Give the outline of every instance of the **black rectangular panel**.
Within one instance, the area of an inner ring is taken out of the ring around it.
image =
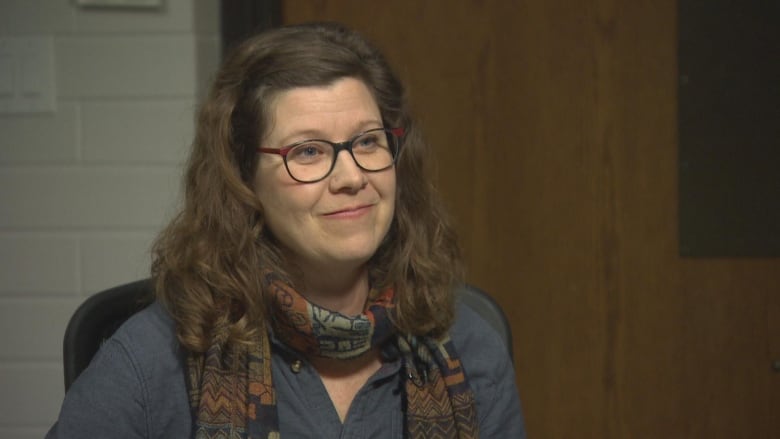
[[[679,67],[678,118],[679,142],[679,251],[683,257],[780,257],[780,1],[679,0]]]

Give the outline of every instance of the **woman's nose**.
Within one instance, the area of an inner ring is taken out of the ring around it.
[[[337,154],[333,169],[329,181],[330,189],[335,192],[347,190],[354,191],[358,190],[365,186],[367,182],[367,178],[364,171],[359,167],[349,152],[344,149]]]

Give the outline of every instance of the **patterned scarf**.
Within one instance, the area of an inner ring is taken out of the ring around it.
[[[474,398],[450,339],[446,337],[440,340],[424,337],[403,336],[396,333],[388,314],[393,308],[393,289],[371,294],[364,313],[355,317],[350,317],[315,306],[272,273],[266,276],[266,286],[273,302],[271,319],[274,333],[281,341],[307,356],[313,355],[342,359],[355,358],[375,346],[394,341],[403,361],[405,374],[405,404],[407,437],[415,439],[442,438],[470,439],[479,437]],[[276,406],[276,395],[272,383],[270,342],[266,333],[252,345],[224,349],[224,343],[217,342],[203,354],[190,354],[186,361],[189,395],[194,418],[194,437],[198,439],[280,439],[279,424]]]

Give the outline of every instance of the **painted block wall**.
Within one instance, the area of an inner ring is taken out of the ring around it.
[[[69,316],[86,297],[105,288],[148,276],[150,262],[149,247],[156,234],[176,209],[182,163],[193,136],[194,109],[219,61],[219,3],[215,0],[164,0],[158,10],[90,9],[79,7],[74,0],[0,0],[0,38],[32,36],[53,39],[56,98],[55,113],[0,114],[0,439],[41,439],[56,418],[64,394],[61,342]]]

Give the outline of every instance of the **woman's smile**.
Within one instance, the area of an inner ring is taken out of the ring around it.
[[[323,215],[326,219],[355,219],[363,217],[369,214],[372,210],[374,204],[365,204],[352,207],[349,207],[332,211]]]

